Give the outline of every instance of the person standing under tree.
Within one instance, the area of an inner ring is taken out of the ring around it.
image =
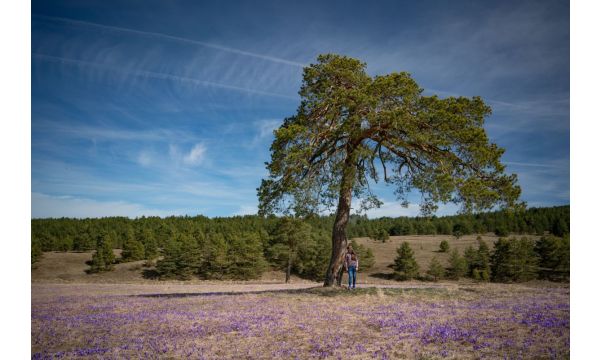
[[[346,251],[344,255],[344,258],[343,267],[340,267],[339,274],[337,278],[338,284],[338,286],[342,286],[341,285],[343,274],[344,272],[348,273],[348,267],[351,257],[352,252],[353,254],[353,249],[351,245],[347,245]]]
[[[354,289],[356,285],[356,273],[358,269],[358,259],[355,253],[351,250],[348,259],[349,257],[348,265],[348,275],[349,289]]]

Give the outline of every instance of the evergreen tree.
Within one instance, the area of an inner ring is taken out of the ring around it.
[[[39,260],[43,254],[42,249],[40,242],[37,238],[32,238],[31,253],[31,264],[33,264]]]
[[[208,233],[207,242],[204,252],[206,256],[200,271],[201,276],[208,279],[220,279],[225,276],[229,268],[231,261],[232,260],[228,257],[229,247],[222,233]]]
[[[401,246],[397,250],[397,256],[394,262],[393,268],[395,271],[394,275],[396,279],[401,280],[409,280],[414,278],[419,275],[419,267],[414,257],[414,254],[408,242],[403,242]]]
[[[164,257],[157,262],[156,269],[157,272],[162,279],[172,279],[178,277],[178,272],[179,260],[181,256],[181,244],[173,238],[168,241],[165,245],[164,250]]]
[[[557,235],[555,236],[561,237],[565,235],[569,232],[569,227],[565,219],[561,217],[555,221],[552,227],[552,234]]]
[[[200,249],[195,239],[190,234],[181,234],[178,236],[179,248],[180,252],[177,260],[177,277],[182,280],[188,280],[200,273],[203,260]]]
[[[561,238],[553,236],[542,236],[535,244],[535,250],[539,258],[539,278],[555,281],[564,281],[569,279],[570,273],[570,247],[569,236],[566,235]]]
[[[387,231],[383,228],[378,228],[375,234],[370,237],[374,238],[376,240],[381,240],[379,241],[385,242],[389,239],[389,235]]]
[[[500,238],[494,245],[494,252],[492,256],[492,262],[491,267],[493,280],[499,282],[513,281],[518,282],[531,280],[537,277],[538,258],[534,248],[534,242],[527,238],[522,238],[518,241],[515,237],[510,239]]]
[[[470,277],[473,272],[473,269],[475,269],[477,265],[478,260],[477,259],[478,257],[477,252],[470,244],[464,251],[464,257],[467,267],[467,273]]]
[[[73,238],[69,235],[63,235],[56,238],[55,239],[54,243],[53,250],[58,251],[62,251],[64,252],[72,250],[73,246]]]
[[[449,221],[443,220],[441,220],[437,222],[436,230],[437,234],[451,235],[452,233],[452,226]]]
[[[291,275],[292,269],[296,265],[299,249],[304,248],[310,244],[310,240],[311,226],[298,219],[283,217],[278,223],[274,232],[269,251],[271,262],[286,273],[286,284],[289,280]]]
[[[458,239],[467,233],[464,225],[463,223],[456,223],[458,224],[454,224],[452,232],[453,235]]]
[[[231,239],[231,244],[228,255],[230,262],[226,275],[232,278],[246,280],[260,278],[266,267],[266,262],[263,255],[262,243],[257,233],[247,232]]]
[[[305,247],[299,248],[298,257],[296,268],[298,275],[308,279],[317,280],[321,279],[323,274],[326,270],[328,255],[331,251],[331,240],[326,231],[314,232],[311,235],[310,243]]]
[[[123,249],[121,254],[123,262],[141,260],[145,258],[144,254],[145,252],[144,245],[139,241],[135,237],[131,228],[126,233],[126,238],[123,244]]]
[[[476,251],[471,245],[465,249],[464,256],[467,266],[467,274],[476,280],[480,280],[489,281],[491,272],[490,265],[490,255],[489,248],[483,240],[479,239],[478,242],[479,246]]]
[[[496,228],[497,229],[493,232],[498,236],[503,237],[505,237],[509,235],[509,231],[506,225],[498,225]]]
[[[466,261],[464,257],[460,256],[457,249],[453,249],[450,255],[449,262],[449,266],[447,274],[448,278],[456,280],[466,275],[468,270],[468,266]]]
[[[77,251],[85,251],[95,249],[96,245],[95,241],[91,234],[90,234],[87,229],[81,231],[75,236],[73,245],[73,249]]]
[[[198,245],[194,238],[190,235],[181,233],[178,237],[167,242],[164,251],[164,257],[157,262],[157,271],[160,277],[164,279],[174,279],[187,280],[200,273],[200,269],[202,264],[202,259]]]
[[[433,281],[437,281],[443,277],[445,273],[445,269],[444,268],[436,257],[435,257],[431,259],[427,273],[427,274]]]
[[[144,228],[139,229],[136,235],[136,239],[139,243],[143,244],[144,250],[143,257],[150,260],[158,256],[158,250],[156,238],[154,233],[151,229],[147,227],[142,227]]]
[[[97,240],[96,250],[92,257],[91,266],[89,272],[94,273],[112,270],[115,259],[112,247],[113,239],[110,233],[103,232],[98,235]]]
[[[477,255],[476,268],[480,271],[481,280],[489,281],[491,272],[490,263],[490,251],[488,246],[483,240],[479,239],[478,242],[479,246],[477,251]]]

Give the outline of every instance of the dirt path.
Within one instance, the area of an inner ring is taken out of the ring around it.
[[[190,284],[163,283],[151,284],[93,284],[85,283],[77,284],[71,283],[67,284],[61,283],[32,283],[31,288],[33,298],[40,298],[65,294],[77,294],[82,296],[109,295],[117,296],[121,295],[160,296],[170,296],[177,297],[197,295],[220,295],[243,294],[253,294],[265,292],[283,292],[314,288],[322,288],[322,283],[297,283],[287,284],[283,283],[255,284],[224,283]],[[357,288],[367,288],[371,287],[386,288],[441,288],[456,289],[458,285],[451,283],[411,283],[393,285],[383,284],[358,284]]]

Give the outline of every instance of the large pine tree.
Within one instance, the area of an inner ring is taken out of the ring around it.
[[[498,204],[508,207],[516,206],[520,192],[515,175],[506,175],[500,158],[504,150],[489,141],[483,126],[484,120],[492,110],[479,98],[423,96],[423,91],[407,72],[371,77],[365,72],[366,64],[348,57],[330,54],[319,56],[316,63],[305,68],[300,93],[301,101],[296,114],[284,120],[283,125],[275,131],[275,139],[271,147],[271,160],[268,164],[269,178],[262,181],[258,193],[260,201],[259,210],[260,214],[292,212],[299,216],[337,208],[332,233],[332,250],[324,284],[332,287],[336,282],[347,241],[346,230],[353,198],[360,200],[359,209],[381,206],[381,202],[372,191],[369,182],[382,180],[394,186],[401,200],[407,204],[407,196],[413,188],[423,193],[421,208],[424,214],[431,214],[440,202],[462,203],[465,211],[489,209]]]

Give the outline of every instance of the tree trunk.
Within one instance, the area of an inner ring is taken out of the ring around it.
[[[343,267],[344,266],[340,267],[337,278],[337,286],[341,286],[343,276],[344,272]],[[342,260],[344,257],[346,252],[344,250],[342,254]]]
[[[288,283],[290,279],[291,273],[292,262],[292,258],[291,253],[288,257],[288,263],[286,271],[286,276],[285,283]]]
[[[332,253],[326,275],[324,284],[325,288],[341,284],[341,274],[340,270],[343,263],[343,253],[347,245],[346,228],[349,220],[352,196],[352,191],[356,169],[354,161],[354,156],[350,155],[345,162],[345,167],[341,187],[337,211],[332,234]]]

